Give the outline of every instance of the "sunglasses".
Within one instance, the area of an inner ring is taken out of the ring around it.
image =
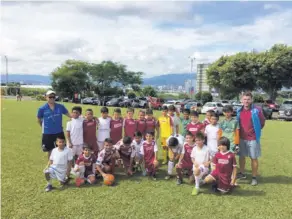
[[[55,96],[49,96],[49,99],[55,99]]]

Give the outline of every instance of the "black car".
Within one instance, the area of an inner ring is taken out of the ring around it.
[[[281,105],[279,109],[278,115],[278,119],[282,119],[288,121],[288,120],[292,121],[292,100],[285,100]]]
[[[257,106],[262,109],[264,116],[266,119],[272,119],[273,110],[263,103],[254,103],[255,106]]]
[[[119,104],[120,107],[131,107],[133,102],[133,99],[126,99],[121,102]]]
[[[110,106],[119,107],[120,102],[124,101],[123,100],[123,98],[113,98],[107,102],[106,105],[106,106]]]

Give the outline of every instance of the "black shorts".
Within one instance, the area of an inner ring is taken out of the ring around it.
[[[56,147],[55,142],[57,138],[57,137],[61,137],[65,139],[64,132],[59,132],[61,133],[53,134],[43,134],[42,137],[42,149],[44,152],[48,152],[52,150]]]

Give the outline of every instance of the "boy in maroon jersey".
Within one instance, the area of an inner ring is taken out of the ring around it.
[[[139,119],[136,120],[137,127],[136,131],[138,131],[142,133],[143,139],[145,139],[146,129],[145,111],[141,110],[139,112]]]
[[[192,183],[194,179],[192,172],[193,166],[193,164],[191,156],[192,151],[195,145],[194,141],[194,137],[192,133],[188,131],[187,131],[185,140],[186,142],[184,143],[182,151],[177,165],[176,164],[177,180],[177,185],[179,185],[183,183],[183,170],[187,170],[190,177],[189,179],[190,183]]]
[[[155,131],[155,129],[157,133],[159,133],[159,128],[158,121],[153,117],[153,113],[152,109],[147,109],[146,112],[146,132],[153,132],[155,137]],[[157,134],[156,138],[158,138],[158,136]]]
[[[191,121],[187,126],[187,131],[191,132],[192,133],[194,138],[195,138],[195,137],[198,132],[200,132],[204,133],[204,124],[199,121],[199,116],[198,112],[194,111],[191,111],[190,115]]]
[[[92,154],[89,146],[88,145],[84,145],[83,150],[83,154],[80,155],[77,160],[75,166],[73,170],[75,172],[76,176],[76,186],[79,187],[83,184],[85,183],[85,179],[86,179],[88,183],[93,184],[95,183],[96,162],[96,158],[94,154]]]
[[[133,162],[136,154],[135,149],[135,148],[132,144],[132,140],[130,137],[126,136],[124,138],[115,145],[115,147],[118,152],[120,157],[123,162],[123,165],[128,176],[134,175],[133,174],[132,170],[133,166]]]
[[[146,139],[142,144],[141,148],[140,153],[143,157],[144,164],[146,171],[147,174],[150,178],[151,176],[153,180],[156,180],[156,170],[158,166],[157,156],[158,148],[154,140],[153,139],[154,135],[153,132],[147,132],[146,135]]]
[[[124,128],[124,136],[128,136],[132,138],[134,137],[134,133],[135,133],[137,128],[137,124],[133,117],[134,115],[134,109],[132,108],[128,108],[127,111],[127,116],[124,120],[123,126]]]
[[[93,113],[92,109],[87,109],[85,115],[85,119],[83,122],[83,133],[84,143],[88,145],[91,149],[95,156],[97,156],[99,151],[98,149],[96,133],[97,127],[97,120],[94,116],[93,118]]]
[[[96,170],[104,177],[106,173],[109,173],[114,174],[115,165],[116,161],[119,157],[119,155],[115,148],[113,146],[112,141],[113,143],[112,139],[108,138],[106,138],[104,142],[104,149],[100,151],[96,163]]]
[[[206,113],[206,116],[203,122],[204,125],[206,126],[210,124],[212,114],[216,113],[212,110],[208,110]]]
[[[215,170],[214,170],[204,179],[204,183],[209,183],[216,182],[216,185],[212,188],[219,191],[224,194],[230,191],[234,187],[236,180],[237,168],[236,159],[234,153],[233,153],[229,151],[230,147],[230,143],[229,139],[225,137],[221,137],[218,142],[219,148],[219,152],[217,152],[213,160],[213,162],[215,165]]]
[[[116,108],[115,110],[114,108],[114,112],[112,120],[110,122],[110,137],[113,141],[113,144],[115,144],[121,139],[122,139],[123,120],[121,117],[121,110],[120,108]]]

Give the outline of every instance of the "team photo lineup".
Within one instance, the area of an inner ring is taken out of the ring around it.
[[[245,157],[250,157],[252,169],[251,185],[257,185],[257,178],[258,158],[261,154],[260,142],[261,130],[264,126],[265,122],[262,110],[252,105],[252,94],[248,92],[244,93],[241,99],[243,106],[237,110],[237,116],[233,117],[233,106],[226,105],[223,109],[224,118],[219,120],[219,116],[212,110],[207,111],[205,119],[200,122],[198,111],[185,109],[182,113],[173,105],[163,107],[161,115],[155,118],[152,109],[138,109],[138,118],[134,118],[134,108],[127,108],[125,118],[120,108],[115,108],[111,116],[107,107],[102,107],[98,113],[89,108],[83,112],[81,106],[75,106],[69,111],[61,104],[55,102],[56,93],[51,90],[46,93],[47,103],[38,109],[37,116],[38,122],[42,129],[42,150],[48,153],[48,166],[43,170],[47,183],[45,191],[49,193],[53,188],[53,180],[59,181],[61,186],[68,185],[73,178],[77,187],[87,184],[95,184],[100,181],[109,186],[115,185],[115,175],[119,169],[123,169],[125,174],[130,178],[133,174],[156,180],[161,166],[165,165],[167,169],[165,181],[175,177],[177,186],[184,183],[184,178],[188,178],[188,183],[193,187],[190,193],[197,196],[200,192],[200,187],[208,183],[214,193],[227,194],[240,184],[240,179],[246,178],[245,172]],[[69,117],[64,134],[62,125],[62,115]],[[162,153],[162,162],[158,158],[159,149]],[[237,156],[240,164],[238,172]]]

